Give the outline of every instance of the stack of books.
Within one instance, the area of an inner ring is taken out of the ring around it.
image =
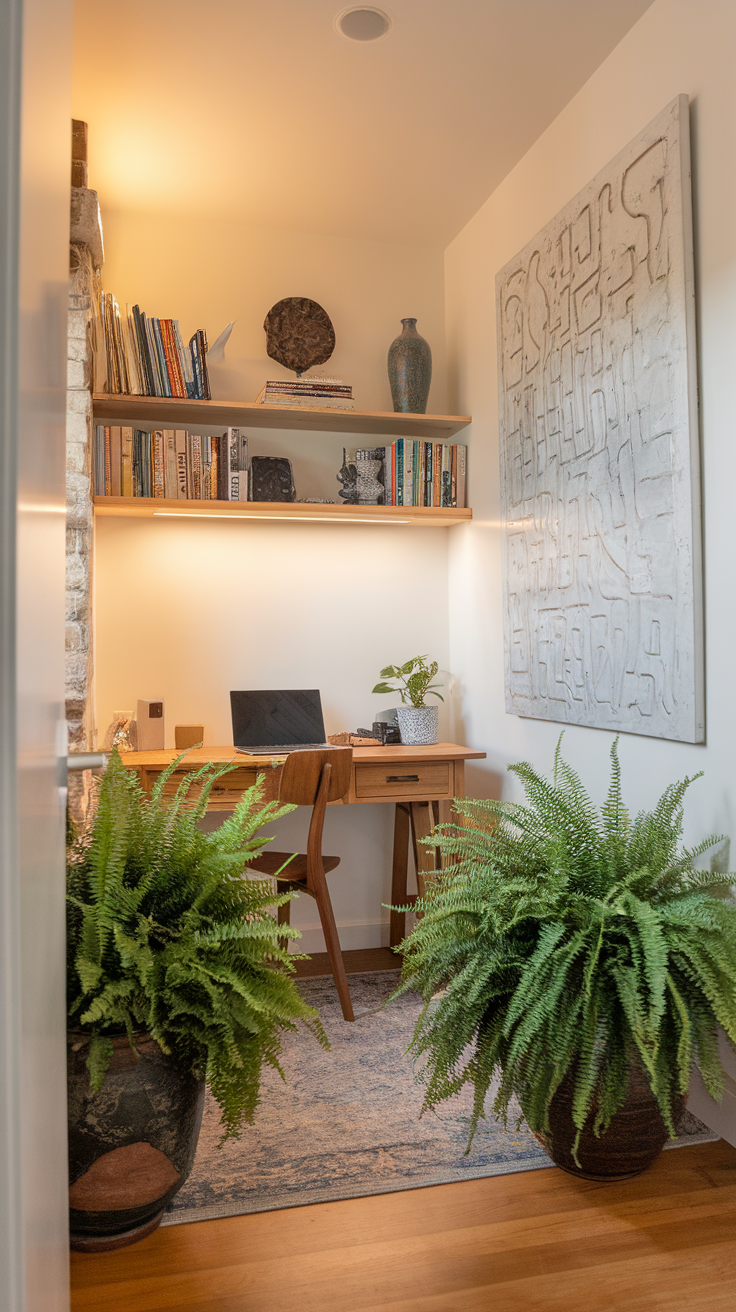
[[[207,339],[205,330],[196,330],[185,349],[177,320],[148,318],[136,304],[122,315],[115,296],[101,291],[95,338],[95,391],[116,394],[153,396],[207,400],[211,397],[206,359]]]
[[[95,496],[138,497],[167,499],[248,501],[248,438],[239,428],[230,428],[223,435],[214,437],[190,433],[185,430],[156,430],[151,432],[124,426],[97,426],[94,460]]]
[[[352,386],[346,384],[340,379],[315,376],[275,381],[267,381],[257,399],[257,403],[267,405],[340,410],[353,410]]]
[[[380,460],[382,466],[377,476],[385,490],[383,504],[408,507],[466,507],[466,475],[467,447],[463,445],[401,438],[388,447],[360,448],[346,452],[348,464],[363,460]]]

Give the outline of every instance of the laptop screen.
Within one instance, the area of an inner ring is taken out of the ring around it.
[[[256,690],[252,691],[230,691],[234,746],[242,748],[284,744],[321,743],[326,740],[319,690]]]

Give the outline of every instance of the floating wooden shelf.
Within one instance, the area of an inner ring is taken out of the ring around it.
[[[142,517],[163,517],[247,519],[320,522],[329,521],[366,524],[403,525],[417,527],[450,527],[472,520],[471,508],[448,508],[334,505],[291,503],[196,501],[144,498],[94,497],[95,516]]]
[[[248,402],[194,401],[154,397],[96,394],[92,397],[94,419],[128,424],[158,425],[169,428],[197,426],[235,426],[337,432],[335,433],[449,439],[471,423],[471,416],[422,415],[388,412],[342,411],[269,406]]]

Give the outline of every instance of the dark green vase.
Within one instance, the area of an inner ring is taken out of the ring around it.
[[[403,331],[391,344],[388,354],[388,371],[394,412],[424,414],[426,410],[432,375],[432,358],[430,345],[416,330],[416,318],[402,318]]]

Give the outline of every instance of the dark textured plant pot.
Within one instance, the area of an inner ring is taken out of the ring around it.
[[[593,1133],[594,1115],[589,1117],[582,1131],[578,1152],[580,1167],[576,1165],[572,1155],[576,1132],[572,1117],[574,1082],[572,1074],[568,1074],[553,1097],[549,1115],[551,1136],[538,1136],[553,1161],[564,1170],[583,1178],[611,1182],[636,1176],[652,1165],[667,1141],[668,1133],[656,1100],[640,1062],[631,1061],[628,1092],[625,1102],[613,1118],[607,1130],[599,1138]],[[673,1117],[680,1115],[684,1106],[684,1098],[679,1098],[673,1108]]]
[[[402,319],[403,331],[391,344],[388,354],[388,372],[394,412],[426,413],[432,374],[432,359],[430,346],[416,330],[416,318]]]
[[[125,1036],[113,1040],[113,1057],[101,1090],[91,1091],[87,1066],[88,1036],[73,1032],[68,1035],[69,1175],[71,1247],[94,1252],[125,1246],[150,1233],[159,1224],[167,1203],[185,1182],[193,1165],[204,1104],[204,1081],[198,1081],[184,1065],[165,1055],[155,1041],[147,1036],[136,1037],[137,1057]]]

